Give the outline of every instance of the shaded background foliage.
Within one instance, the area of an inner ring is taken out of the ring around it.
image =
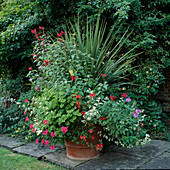
[[[123,34],[129,25],[131,30],[134,30],[132,36],[127,40],[122,52],[126,51],[136,44],[140,44],[140,47],[136,50],[139,52],[144,51],[142,55],[138,56],[134,64],[135,65],[139,66],[134,69],[129,69],[130,76],[129,79],[133,82],[130,86],[120,87],[112,92],[117,93],[122,92],[122,90],[126,90],[129,94],[129,95],[139,99],[139,104],[147,109],[153,110],[155,106],[159,107],[154,98],[158,91],[160,85],[164,82],[165,78],[162,73],[165,68],[169,67],[169,61],[168,57],[169,53],[168,49],[169,41],[169,28],[168,30],[169,18],[168,11],[170,4],[167,0],[126,0],[122,1],[116,0],[39,0],[1,0],[0,5],[0,78],[4,81],[6,78],[19,81],[24,85],[18,88],[21,88],[20,93],[27,91],[29,87],[25,85],[28,80],[24,77],[28,72],[28,67],[33,65],[32,55],[34,37],[31,33],[31,29],[38,28],[39,25],[45,27],[45,30],[51,32],[54,36],[66,26],[69,21],[73,21],[78,14],[81,16],[82,25],[86,22],[87,14],[91,19],[96,20],[98,12],[101,11],[101,17],[107,21],[107,30],[109,30],[116,20],[125,20],[124,26],[119,32]],[[154,112],[160,122],[161,120],[162,112],[159,108]],[[149,107],[147,107],[147,102],[148,100],[152,101]],[[17,86],[12,88],[18,91]],[[18,83],[13,83],[14,85]]]

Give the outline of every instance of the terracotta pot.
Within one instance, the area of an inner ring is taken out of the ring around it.
[[[97,150],[92,148],[91,147],[84,144],[77,144],[75,140],[75,142],[71,142],[71,140],[67,141],[65,141],[65,144],[67,152],[67,156],[69,159],[78,160],[86,160],[93,159],[99,156],[100,152],[99,151],[95,151]],[[99,130],[99,128],[95,128],[97,129],[96,131],[92,133],[92,136],[94,136],[94,141],[93,139],[87,140],[88,143],[92,143],[95,149],[97,145],[99,143],[99,139],[101,139],[101,137],[97,134]]]

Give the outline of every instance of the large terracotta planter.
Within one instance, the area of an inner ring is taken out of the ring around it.
[[[71,142],[71,140],[67,141],[65,141],[65,144],[67,152],[67,156],[69,159],[78,160],[86,160],[93,159],[99,156],[100,152],[95,149],[98,143],[99,143],[99,139],[101,139],[101,138],[98,133],[99,129],[100,128],[96,128],[97,130],[91,134],[94,136],[94,141],[93,139],[87,140],[88,143],[92,143],[93,144],[94,148],[89,147],[91,146],[89,146],[84,144],[78,144],[75,142]]]

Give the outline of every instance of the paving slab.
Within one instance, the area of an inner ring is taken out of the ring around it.
[[[24,145],[24,143],[20,141],[18,140],[20,139],[14,139],[16,138],[9,137],[6,135],[0,135],[0,147],[4,147],[10,149],[12,149],[19,146]]]
[[[127,148],[120,147],[116,149],[116,151],[122,153],[134,156],[137,156],[142,158],[146,158],[150,159],[158,156],[159,155],[160,155],[164,152],[168,151],[169,148],[170,150],[170,143],[165,141],[157,140],[153,140],[150,142],[151,143],[144,146],[136,146],[132,148],[129,149]]]
[[[113,169],[137,169],[137,167],[142,166],[145,162],[149,161],[145,158],[136,157],[120,153],[115,152],[112,152],[104,154],[99,157],[89,161],[85,163],[74,168],[76,170],[94,170]]]
[[[170,169],[170,153],[166,152],[165,153],[161,155],[147,163],[140,167],[139,169]]]
[[[42,157],[43,156],[48,153],[54,152],[54,151],[59,150],[62,148],[58,146],[59,147],[55,147],[57,148],[53,151],[52,149],[51,151],[50,146],[46,146],[42,147],[42,145],[38,145],[33,143],[29,143],[29,144],[24,145],[13,149],[14,152],[16,152],[26,155],[32,156],[38,158]]]
[[[75,160],[72,160],[68,158],[67,158],[66,154],[66,150],[64,148],[63,150],[59,150],[49,154],[44,155],[44,158],[45,160],[56,164],[62,166],[66,168],[73,169],[77,166],[83,163],[87,162],[88,161],[77,160],[79,161]]]

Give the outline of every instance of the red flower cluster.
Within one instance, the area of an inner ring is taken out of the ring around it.
[[[74,76],[71,76],[71,80],[75,80],[76,83],[76,78],[78,77]]]
[[[25,115],[27,112],[27,110],[25,110],[24,113]]]
[[[36,29],[30,31],[32,32],[30,33],[35,34],[36,38],[37,39],[38,39],[38,35],[40,35],[40,34],[39,32],[37,36],[37,32]],[[44,27],[39,26],[40,31],[41,30],[44,30]]]
[[[84,117],[85,113],[85,112],[81,111],[81,113]]]
[[[89,96],[94,98],[95,97],[95,93],[91,94]]]
[[[31,71],[32,69],[32,67],[27,68]]]
[[[92,129],[89,129],[89,133],[92,133]]]
[[[57,31],[57,37],[62,37],[63,33],[65,35],[66,32],[61,31],[61,33],[58,33]]]
[[[97,145],[96,149],[100,151],[102,150],[103,146],[103,144],[97,144]]]
[[[49,60],[44,60],[45,65],[47,66],[48,64],[51,65],[51,60],[47,61]]]
[[[111,100],[114,101],[115,98],[116,100],[116,97],[112,95],[110,95]]]
[[[87,141],[87,140],[85,135],[81,136],[80,135],[80,139],[85,140],[83,141]]]
[[[140,123],[141,127],[145,126],[144,125],[144,123]]]
[[[99,75],[106,77],[108,75],[106,74],[102,74],[102,73]]]
[[[81,98],[81,95],[76,95],[76,98]]]
[[[78,101],[76,101],[76,105],[79,109],[80,108],[80,104],[82,104]]]
[[[100,117],[100,120],[105,120],[105,117]]]
[[[120,96],[126,98],[127,97],[127,93],[124,93]]]

